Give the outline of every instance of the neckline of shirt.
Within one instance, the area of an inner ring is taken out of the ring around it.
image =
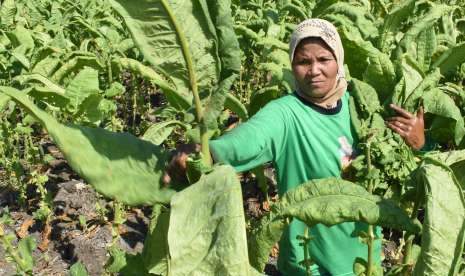
[[[325,108],[308,101],[299,95],[298,96],[297,92],[292,93],[304,104],[309,107],[321,114],[326,115],[333,115],[337,114],[341,111],[342,107],[342,101],[340,98],[337,102],[337,105],[333,108]]]

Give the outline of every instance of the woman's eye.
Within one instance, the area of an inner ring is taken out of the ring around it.
[[[334,59],[326,57],[323,57],[318,60],[321,62],[326,62],[324,63],[332,61]]]

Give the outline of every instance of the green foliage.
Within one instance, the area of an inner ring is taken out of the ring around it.
[[[418,222],[412,221],[405,212],[395,205],[395,203],[370,194],[361,186],[344,180],[327,178],[328,179],[315,180],[304,183],[285,193],[277,203],[272,206],[272,211],[268,216],[264,217],[249,239],[249,256],[251,264],[257,269],[262,271],[267,261],[267,257],[272,247],[279,240],[286,224],[285,220],[295,218],[304,222],[310,227],[318,223],[329,226],[348,221],[361,221],[373,225],[380,225],[409,231],[414,233],[419,232],[421,228]]]
[[[6,232],[4,227],[12,223],[12,219],[8,211],[2,212],[2,216],[0,218],[0,245],[4,247],[5,251],[6,260],[15,263],[16,269],[18,274],[23,275],[32,275],[32,271],[34,266],[33,252],[36,248],[36,241],[32,236],[28,236],[18,241],[17,245],[13,245],[16,238],[14,233],[6,233]]]
[[[253,226],[253,228],[248,237],[248,251],[250,264],[259,271],[264,271],[265,265],[268,261],[270,252],[273,247],[279,240],[285,228],[288,224],[285,219],[281,218],[276,218],[273,213],[271,213],[260,220],[258,224]]]
[[[227,70],[231,73],[239,71],[235,41],[228,28],[232,27],[232,22],[228,21],[226,14],[230,6],[225,2],[201,1],[200,8],[194,8],[192,3],[188,4],[178,1],[161,1],[157,3],[141,0],[136,3],[125,1],[112,1],[112,4],[121,15],[130,31],[136,44],[143,54],[146,60],[173,82],[176,91],[191,103],[193,95],[188,91],[209,91],[212,85],[217,84],[223,78],[228,77]],[[156,36],[150,34],[159,32]],[[222,73],[222,66],[225,72]],[[180,24],[181,19],[184,23]]]
[[[59,123],[51,116],[31,103],[23,93],[12,88],[2,87],[1,91],[19,103],[27,110],[35,116],[47,130],[67,159],[71,167],[88,181],[96,190],[104,195],[117,199],[127,204],[167,203],[175,191],[161,187],[161,172],[164,168],[166,156],[162,153],[161,149],[150,143],[139,139],[127,133],[115,133],[97,128],[91,128],[74,125],[67,126]]]

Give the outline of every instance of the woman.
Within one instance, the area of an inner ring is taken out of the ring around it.
[[[343,68],[344,54],[341,41],[335,27],[329,22],[319,19],[309,19],[299,24],[292,35],[290,45],[290,59],[296,82],[296,92],[270,102],[248,121],[230,132],[209,143],[214,160],[232,165],[238,171],[248,170],[266,162],[273,162],[277,171],[279,196],[300,184],[312,179],[340,176],[342,168],[353,159],[354,135],[351,128],[348,101],[347,85]],[[367,252],[366,245],[359,241],[357,232],[367,228],[363,223],[348,222],[329,227],[317,225],[309,230],[311,235],[310,254],[315,264],[311,267],[313,275],[353,275],[352,268],[356,257],[366,258]],[[280,242],[280,252],[278,262],[278,270],[284,275],[294,276],[305,275],[305,267],[298,263],[304,260],[303,248],[297,239],[297,235],[302,235],[307,227],[303,222],[294,219],[290,226],[286,229]],[[409,145],[416,149],[422,148],[424,142],[422,110],[416,117],[398,107],[392,106],[400,115],[389,119],[387,125],[402,136]],[[375,246],[378,263],[380,255],[380,239]]]

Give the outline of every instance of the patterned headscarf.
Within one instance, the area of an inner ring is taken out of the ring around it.
[[[336,59],[338,66],[338,71],[334,87],[322,98],[312,98],[308,95],[302,95],[301,91],[297,87],[297,91],[300,95],[316,104],[324,107],[333,106],[343,95],[347,87],[347,83],[345,79],[344,62],[344,51],[340,37],[335,27],[328,21],[321,19],[307,19],[299,24],[294,31],[291,37],[290,44],[290,50],[289,52],[291,64],[292,64],[294,58],[294,54],[297,47],[302,40],[309,37],[321,38],[328,46],[332,51]]]

